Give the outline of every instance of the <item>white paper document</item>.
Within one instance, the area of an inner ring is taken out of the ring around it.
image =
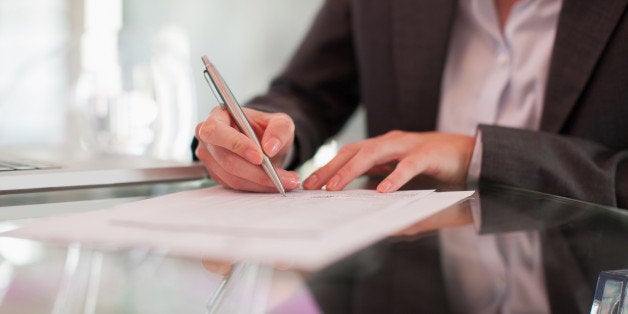
[[[110,209],[42,219],[2,235],[60,243],[80,242],[90,246],[109,249],[146,248],[179,255],[222,260],[247,261],[287,265],[310,270],[314,270],[333,262],[435,213],[457,203],[470,196],[474,191],[448,192],[436,192],[429,190],[401,191],[385,194],[370,190],[324,191],[293,191],[286,195],[239,192],[218,187],[182,192],[140,201],[123,204]]]

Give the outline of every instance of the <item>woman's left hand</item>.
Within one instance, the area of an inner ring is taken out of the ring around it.
[[[320,189],[326,185],[326,190],[341,190],[354,179],[370,171],[391,163],[396,163],[394,169],[377,187],[378,192],[392,192],[397,190],[414,177],[421,174],[425,174],[445,183],[460,184],[465,182],[475,143],[475,137],[456,134],[433,132],[414,132],[392,131],[383,135],[344,146],[334,158],[327,164],[313,173],[303,184],[304,189]]]

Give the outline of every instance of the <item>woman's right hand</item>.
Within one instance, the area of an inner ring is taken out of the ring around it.
[[[258,192],[277,192],[277,190],[260,165],[263,157],[262,152],[251,139],[239,131],[233,120],[226,110],[216,106],[205,121],[198,124],[196,128],[196,138],[200,141],[196,151],[197,157],[202,161],[213,180],[222,185],[233,189]],[[243,109],[262,146],[263,151],[271,160],[275,166],[282,184],[286,190],[292,190],[300,187],[300,179],[297,173],[279,168],[287,153],[294,143],[294,123],[288,115],[281,113],[267,113],[247,108]]]

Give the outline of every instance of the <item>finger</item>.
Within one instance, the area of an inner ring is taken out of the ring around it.
[[[332,170],[334,173],[327,183],[327,190],[340,190],[356,178],[362,175],[377,165],[385,164],[396,160],[400,154],[405,149],[403,144],[383,136],[356,143],[357,150],[352,157],[344,162],[344,164],[337,165]]]
[[[212,116],[198,127],[198,139],[207,145],[212,145],[222,147],[231,151],[245,159],[251,163],[258,165],[262,163],[262,155],[260,150],[253,141],[233,127],[224,120],[224,115],[212,113]]]
[[[223,180],[229,180],[233,177],[239,178],[258,185],[272,188],[276,192],[276,188],[268,176],[260,166],[254,165],[246,161],[239,156],[227,150],[220,147],[215,147],[209,151],[216,163],[214,167],[221,168],[216,170]],[[296,172],[280,169],[276,169],[278,175],[283,187],[287,190],[292,190],[300,186],[300,180],[299,176]]]
[[[391,145],[379,145],[380,141],[370,141],[365,143],[355,155],[355,156],[345,163],[327,183],[327,190],[341,190],[348,184],[356,178],[364,174],[377,165],[389,162],[397,156],[391,153],[392,150],[387,147]]]
[[[217,162],[213,158],[207,149],[204,145],[199,145],[196,150],[197,157],[198,157],[205,167],[211,178],[213,180],[218,184],[224,186],[229,187],[229,185],[216,173],[212,167],[213,164],[214,166]]]
[[[228,111],[224,110],[217,106],[212,109],[208,117],[203,121],[196,126],[196,131],[195,135],[200,141],[204,141],[201,135],[205,124],[210,121],[214,121],[228,125],[232,125],[232,121],[230,117]]]
[[[426,171],[428,167],[428,163],[423,155],[418,155],[406,158],[401,160],[393,172],[388,176],[378,185],[377,190],[378,192],[385,193],[396,191],[413,178],[418,175]]]
[[[204,146],[205,145],[199,145],[196,149],[195,154],[196,152],[196,155],[203,164],[205,167],[211,179],[217,183],[218,184],[224,186],[229,186],[222,180],[221,180],[219,176],[215,174],[213,170],[211,169],[209,165],[212,162],[208,159],[212,157]]]
[[[395,161],[387,163],[373,166],[373,167],[365,172],[365,175],[373,176],[377,176],[388,175],[395,169],[396,163]]]
[[[273,114],[268,122],[268,124],[264,131],[261,142],[264,152],[271,158],[281,151],[284,150],[287,145],[291,145],[294,137],[294,131],[295,127],[291,118],[287,115],[282,113]]]
[[[196,154],[205,166],[211,178],[218,184],[228,187],[241,190],[265,192],[277,192],[276,187],[271,183],[264,181],[267,185],[261,188],[257,186],[262,186],[264,185],[248,180],[245,177],[239,178],[225,170],[221,165],[203,145],[201,145],[196,149]],[[284,188],[289,191],[297,188],[300,186],[299,175],[295,172],[291,172],[279,169],[278,174]],[[245,167],[249,167],[252,166],[253,171],[259,171],[260,167],[254,166],[243,160],[239,162],[243,162]],[[228,154],[234,155],[223,149],[218,148]],[[267,176],[262,178],[266,180]]]
[[[311,190],[321,189],[336,173],[339,169],[351,159],[357,152],[359,148],[357,144],[351,144],[345,146],[341,148],[337,155],[330,161],[325,165],[310,175],[303,183],[303,188]]]
[[[271,192],[271,187],[263,187],[258,184],[255,184],[243,178],[239,178],[230,174],[222,168],[220,164],[212,155],[209,150],[202,145],[197,148],[196,152],[199,158],[203,163],[208,171],[212,179],[217,183],[226,187],[241,190],[264,192],[264,191]],[[246,164],[250,164],[245,162]]]
[[[271,184],[263,184],[267,182],[260,183],[251,181],[246,178],[239,177],[230,173],[221,166],[219,162],[217,162],[215,158],[211,157],[206,159],[202,162],[210,169],[210,174],[215,181],[226,187],[238,190],[258,192],[272,192],[277,190]]]

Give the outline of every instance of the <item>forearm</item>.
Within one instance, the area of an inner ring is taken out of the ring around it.
[[[483,125],[480,129],[482,133],[482,166],[480,181],[495,182],[605,205],[628,208],[628,165],[628,151],[614,151],[596,143],[573,137],[525,130]]]
[[[273,112],[283,112],[291,116],[296,126],[295,137],[298,144],[297,162],[301,163],[310,158],[325,140],[339,131],[359,103],[358,78],[354,53],[349,8],[348,2],[335,0],[326,2],[317,16],[310,30],[286,68],[272,83],[267,94],[253,99],[248,106],[259,110]]]

